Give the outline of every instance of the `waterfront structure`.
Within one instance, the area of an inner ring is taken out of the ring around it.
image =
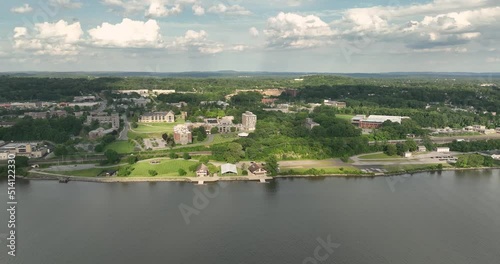
[[[7,160],[9,155],[9,154],[13,154],[17,156],[24,156],[30,158],[40,158],[44,156],[44,155],[48,153],[48,149],[40,143],[36,142],[31,142],[7,143],[7,145],[4,141],[0,147],[0,160]]]
[[[169,123],[174,123],[175,121],[175,114],[171,111],[167,112],[156,112],[146,113],[140,116],[139,121],[139,122],[150,123],[160,123],[164,122]]]
[[[312,118],[306,118],[305,123],[306,128],[308,128],[310,130],[315,127],[318,126],[320,126],[320,124],[313,121]]]
[[[248,171],[254,176],[260,176],[264,177],[267,176],[267,172],[263,167],[258,164],[254,162],[253,161],[249,167],[248,166]]]
[[[248,131],[255,131],[256,127],[257,120],[257,116],[251,112],[250,111],[246,111],[246,112],[242,114],[242,124],[243,130]]]
[[[324,102],[323,102],[325,106],[329,106],[334,107],[338,109],[341,109],[346,108],[346,102],[333,101],[329,100],[324,100]]]
[[[113,128],[109,129],[105,129],[101,127],[98,128],[89,132],[88,135],[90,139],[95,139],[100,138],[106,135],[113,133],[116,130]]]
[[[116,129],[120,127],[120,119],[118,114],[116,113],[109,115],[106,113],[102,112],[96,113],[98,112],[91,112],[87,117],[87,125],[91,125],[92,121],[96,120],[101,124],[106,123],[111,124],[112,128]]]
[[[390,121],[395,123],[399,123],[401,124],[403,120],[411,118],[404,116],[395,116],[373,115],[368,116],[362,115],[357,115],[351,119],[351,123],[356,126],[360,128],[371,129],[378,128],[386,121]]]
[[[199,177],[208,177],[209,175],[209,171],[208,166],[207,166],[204,164],[200,164],[197,169],[196,172],[196,176]]]
[[[221,175],[222,175],[230,173],[234,174],[238,174],[238,172],[237,168],[235,164],[230,164],[229,163],[221,165]]]
[[[174,127],[174,140],[175,144],[186,145],[192,143],[192,134],[187,125],[178,125]]]

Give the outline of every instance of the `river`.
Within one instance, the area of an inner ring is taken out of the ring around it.
[[[500,264],[500,170],[456,171],[373,178],[350,178],[278,179],[270,183],[238,182],[198,186],[190,183],[118,183],[108,184],[73,182],[66,184],[50,181],[18,181],[16,188],[18,201],[16,223],[16,257],[7,256],[6,238],[8,213],[5,209],[0,211],[0,246],[0,263],[31,264],[69,264],[106,263],[134,264],[145,263],[189,264],[206,263],[229,264],[289,264],[298,263],[393,264]],[[3,180],[0,184],[0,200],[7,207],[7,183]]]

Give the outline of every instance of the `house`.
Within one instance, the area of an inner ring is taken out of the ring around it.
[[[97,121],[101,124],[106,123],[111,124],[112,128],[116,129],[120,127],[120,118],[117,112],[110,115],[106,113],[102,112],[92,112],[87,117],[86,125],[90,125],[93,121]]]
[[[409,158],[412,157],[412,153],[410,152],[405,152],[404,155],[405,158]]]
[[[500,154],[495,154],[490,156],[492,157],[492,158],[496,160],[500,160]]]
[[[196,172],[196,176],[199,177],[208,177],[209,175],[209,171],[208,167],[204,164],[200,164],[197,169]]]
[[[221,165],[221,173],[222,175],[230,173],[233,174],[238,174],[238,171],[236,165],[227,163],[228,164],[225,164]]]
[[[334,107],[338,109],[341,109],[346,108],[346,103],[344,102],[334,101],[328,100],[324,100],[324,102],[323,102],[325,106],[329,106]]]
[[[320,126],[320,124],[313,121],[312,118],[306,118],[305,123],[305,127],[310,130],[317,126]]]
[[[439,153],[448,153],[450,152],[450,148],[448,147],[438,147],[436,151]]]
[[[427,152],[427,148],[424,146],[418,146],[418,152]]]
[[[262,167],[256,163],[252,162],[250,166],[248,167],[248,171],[254,176],[263,176],[263,177],[267,176],[267,171]]]

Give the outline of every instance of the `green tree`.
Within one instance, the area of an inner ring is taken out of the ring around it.
[[[271,176],[275,176],[278,174],[279,170],[279,166],[277,160],[275,156],[270,156],[270,157],[266,159],[266,163],[265,168],[267,171]]]
[[[183,159],[186,160],[187,160],[191,159],[191,157],[188,152],[184,152],[183,155]]]
[[[138,157],[136,156],[131,155],[133,156],[128,156],[127,159],[128,164],[132,164],[131,165],[136,163],[138,161]]]
[[[16,169],[17,168],[21,168],[28,167],[29,165],[29,159],[28,157],[20,156],[16,156],[14,160],[15,160]]]
[[[209,156],[200,156],[199,159],[200,163],[206,164],[210,161]]]
[[[182,168],[178,170],[178,174],[181,176],[184,176],[188,173],[183,169]]]
[[[217,127],[213,127],[212,129],[211,127],[210,133],[213,134],[217,134],[219,132]]]
[[[171,159],[177,159],[178,157],[178,155],[174,152],[170,152],[169,157]]]
[[[112,164],[117,163],[119,162],[120,158],[119,154],[115,151],[111,149],[109,149],[105,151],[104,154],[106,158],[108,163]]]
[[[416,142],[414,141],[416,140],[411,139],[407,139],[404,144],[405,144],[405,147],[409,150],[407,151],[413,152],[417,150],[418,150],[418,146]]]
[[[396,146],[392,144],[389,144],[385,146],[385,148],[384,153],[389,156],[393,156],[397,155],[397,151],[398,151]]]
[[[155,170],[148,170],[149,175],[154,177],[154,176],[158,175],[157,171]]]

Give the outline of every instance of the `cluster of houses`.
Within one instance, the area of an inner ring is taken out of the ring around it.
[[[250,165],[247,170],[248,171],[248,175],[251,176],[265,177],[267,176],[267,172],[264,167],[263,164],[259,164],[251,161]],[[199,177],[205,177],[216,176],[215,172],[210,172],[208,166],[204,164],[200,164],[197,169],[196,172],[196,176]],[[221,165],[221,167],[220,171],[221,175],[235,174],[236,175],[238,174],[238,170],[235,164],[228,164],[230,163]]]

